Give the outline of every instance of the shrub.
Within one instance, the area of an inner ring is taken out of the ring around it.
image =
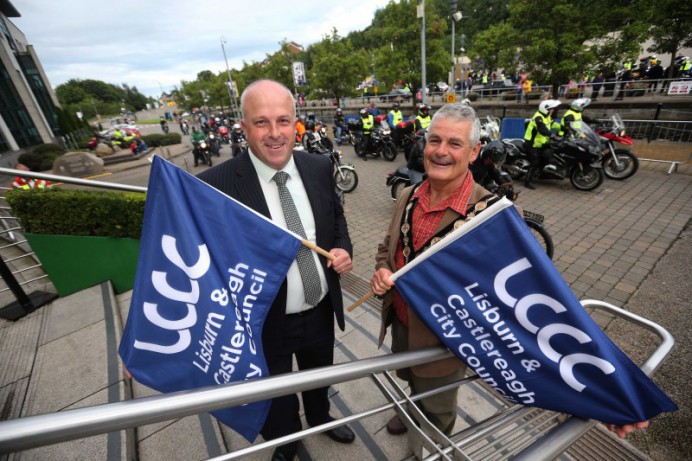
[[[52,234],[122,238],[126,237],[136,239],[141,237],[145,198],[145,194],[80,190],[65,190],[55,187],[47,189],[11,190],[6,193],[6,199],[15,214],[19,219],[26,232],[40,234]]]
[[[166,134],[160,133],[155,133],[142,136],[142,140],[150,147],[163,146],[181,143],[181,135],[178,133],[170,133]]]
[[[53,144],[44,144],[35,148],[31,151],[20,155],[17,162],[24,164],[32,171],[46,171],[52,169],[54,160],[66,152],[66,150],[60,146]]]

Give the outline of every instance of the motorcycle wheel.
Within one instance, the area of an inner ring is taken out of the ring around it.
[[[347,169],[337,169],[334,173],[334,178],[337,188],[345,193],[349,193],[353,191],[357,187],[358,183],[358,176],[355,170]]]
[[[639,165],[639,161],[635,155],[624,149],[616,149],[614,152],[620,165],[617,166],[612,155],[604,156],[603,167],[604,173],[608,178],[618,180],[624,180],[634,175],[638,171]]]
[[[579,169],[578,165],[575,165],[570,172],[570,182],[577,190],[590,191],[596,189],[603,183],[605,176],[601,168],[587,168],[582,171]]]
[[[543,225],[529,218],[524,218],[527,225],[530,229],[532,233],[544,250],[551,260],[552,260],[554,253],[554,245],[551,237]]]
[[[395,160],[398,153],[398,152],[394,144],[390,143],[386,143],[388,144],[385,144],[382,152],[385,159],[390,162]]]
[[[410,182],[402,180],[399,180],[394,182],[391,186],[391,195],[392,199],[396,201],[402,190],[408,186]]]

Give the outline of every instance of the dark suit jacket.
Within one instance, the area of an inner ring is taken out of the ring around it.
[[[343,248],[352,255],[352,246],[348,233],[346,221],[341,204],[336,195],[331,163],[326,157],[294,150],[293,156],[309,199],[315,219],[317,245],[327,251],[333,248]],[[199,174],[199,178],[217,189],[267,217],[271,217],[256,171],[248,154],[243,154],[237,157],[224,162]],[[266,355],[276,349],[284,321],[287,292],[287,284],[285,279],[270,310],[263,326],[263,344]],[[343,303],[338,273],[326,267],[326,258],[319,256],[326,276],[331,304],[340,329],[344,329]]]

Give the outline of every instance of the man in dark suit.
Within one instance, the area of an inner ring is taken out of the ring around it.
[[[342,206],[336,195],[330,160],[324,157],[293,150],[295,142],[295,102],[289,89],[274,80],[259,80],[247,87],[241,96],[242,124],[247,136],[249,151],[201,173],[199,178],[269,218],[281,227],[291,229],[289,222],[295,221],[285,210],[285,192],[280,191],[284,183],[292,198],[306,238],[333,255],[335,259],[329,260],[310,251],[309,256],[315,261],[317,268],[311,283],[306,281],[304,266],[294,261],[268,314],[263,327],[263,346],[270,374],[275,375],[291,372],[294,354],[300,370],[333,365],[334,329],[334,316],[340,328],[344,330],[344,317],[339,275],[352,269],[352,247]],[[301,430],[298,399],[296,394],[273,399],[266,422],[261,432],[265,439],[273,439]],[[307,422],[312,427],[334,420],[329,414],[328,387],[302,392],[302,398]],[[355,437],[347,425],[325,432],[332,439],[341,443],[352,443]],[[290,460],[296,455],[297,442],[279,446],[274,452],[272,460]],[[320,296],[311,296],[315,289]]]

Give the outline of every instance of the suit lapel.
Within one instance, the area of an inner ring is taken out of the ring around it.
[[[256,170],[255,170],[249,155],[242,155],[236,158],[237,164],[234,174],[238,176],[237,180],[233,181],[234,193],[237,194],[237,199],[261,214],[271,219],[271,217],[258,177]]]

